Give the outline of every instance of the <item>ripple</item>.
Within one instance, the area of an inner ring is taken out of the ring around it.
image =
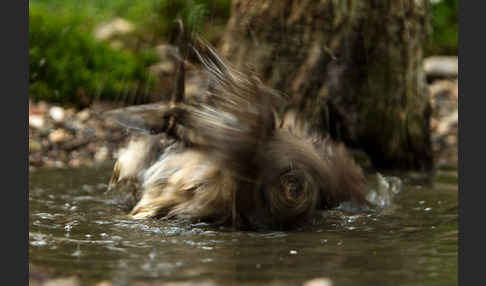
[[[130,284],[130,279],[151,278],[164,280],[190,281],[203,276],[210,276],[223,281],[221,285],[239,284],[249,279],[257,285],[267,285],[277,277],[288,284],[296,285],[317,275],[331,272],[337,283],[358,285],[369,284],[379,284],[384,281],[399,281],[409,285],[421,280],[424,284],[435,284],[428,276],[441,277],[438,283],[454,279],[457,263],[457,195],[447,190],[437,190],[421,181],[421,190],[407,184],[394,199],[392,208],[382,212],[372,212],[361,214],[349,213],[339,210],[324,212],[316,224],[291,231],[274,231],[256,232],[236,231],[230,227],[217,227],[207,223],[194,223],[158,220],[132,220],[116,206],[110,205],[109,201],[99,190],[107,185],[100,182],[109,178],[110,173],[100,174],[99,170],[86,169],[82,174],[73,171],[62,180],[74,180],[63,188],[55,184],[32,185],[29,195],[30,208],[29,263],[70,275],[79,275],[101,279],[119,279],[120,284]],[[37,180],[37,184],[45,179],[40,171]]]

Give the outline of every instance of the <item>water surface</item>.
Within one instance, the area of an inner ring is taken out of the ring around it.
[[[30,174],[29,211],[29,264],[32,272],[48,273],[49,277],[77,276],[87,286],[103,280],[110,280],[115,285],[129,285],[135,281],[211,281],[218,285],[301,285],[304,281],[318,277],[328,277],[337,285],[457,285],[458,231],[458,192],[456,171],[439,172],[431,185],[402,177],[405,187],[397,196],[392,207],[380,213],[348,214],[338,211],[327,212],[325,223],[292,231],[243,232],[202,224],[186,224],[153,220],[135,221],[127,218],[124,212],[103,194],[111,172],[111,163],[96,167],[72,169],[41,169]]]

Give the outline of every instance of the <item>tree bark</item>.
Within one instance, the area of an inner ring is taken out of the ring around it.
[[[222,54],[239,68],[248,67],[257,72],[266,83],[289,96],[298,107],[309,119],[314,127],[327,132],[335,139],[344,141],[349,147],[361,149],[367,153],[375,168],[430,170],[433,166],[429,127],[429,120],[431,111],[422,64],[423,55],[422,48],[426,35],[428,0],[237,0],[233,0],[231,15],[220,48]]]

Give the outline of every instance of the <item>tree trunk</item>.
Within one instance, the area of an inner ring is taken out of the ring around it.
[[[330,133],[333,138],[344,141],[350,147],[365,150],[376,168],[389,168],[430,170],[433,164],[429,128],[430,106],[422,64],[422,47],[426,34],[428,0],[267,0],[233,0],[231,16],[221,43],[220,49],[225,56],[238,67],[249,67],[258,73],[266,83],[288,95],[308,117],[314,127]]]

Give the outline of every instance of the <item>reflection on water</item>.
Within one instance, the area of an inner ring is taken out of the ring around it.
[[[129,285],[131,281],[149,280],[162,281],[195,281],[210,280],[220,285],[242,284],[249,285],[301,285],[303,281],[318,277],[328,277],[337,285],[388,285],[395,283],[402,285],[457,285],[458,211],[457,172],[441,172],[432,185],[417,184],[405,178],[402,192],[397,195],[393,207],[379,214],[345,214],[337,210],[325,213],[325,223],[291,232],[240,232],[225,228],[217,228],[203,223],[190,225],[181,223],[154,220],[132,221],[115,204],[103,195],[111,170],[110,164],[100,167],[68,170],[46,169],[30,173],[29,212],[29,256],[31,271],[45,272],[54,277],[75,275],[88,285],[103,280],[111,280],[116,285]]]

